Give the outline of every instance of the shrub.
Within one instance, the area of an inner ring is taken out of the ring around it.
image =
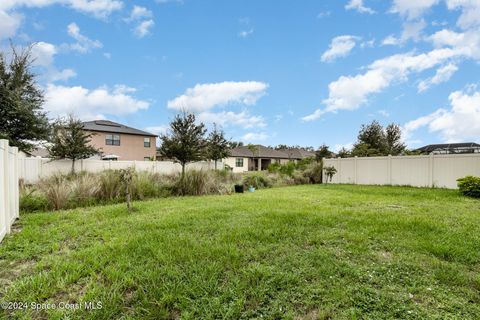
[[[322,176],[323,166],[322,162],[312,162],[307,166],[303,172],[303,176],[307,179],[307,183],[317,184],[322,183]]]
[[[268,177],[262,172],[252,172],[254,173],[249,173],[243,176],[243,183],[247,188],[251,186],[257,189],[265,188],[269,188],[272,187],[272,183]]]
[[[48,210],[49,206],[49,202],[43,193],[39,192],[36,188],[30,187],[22,187],[20,190],[20,200],[19,202],[20,210],[27,212],[44,211]]]
[[[66,208],[70,197],[71,191],[71,183],[68,177],[60,174],[56,174],[51,177],[43,179],[41,179],[38,185],[38,189],[43,193],[48,201],[50,209],[58,210]]]
[[[71,176],[69,178],[70,182],[71,194],[69,198],[67,199],[68,203],[66,206],[71,208],[81,206],[86,206],[94,204],[98,202],[98,194],[100,187],[98,175],[95,175],[87,173],[82,173],[77,175]]]
[[[99,174],[99,186],[98,195],[100,199],[107,201],[111,201],[118,200],[122,189],[122,184],[120,178],[120,174],[118,170],[106,170]]]
[[[267,167],[268,172],[272,173],[276,173],[279,172],[282,165],[279,163],[271,163],[268,167],[268,169]]]
[[[459,189],[464,195],[476,198],[480,198],[480,177],[468,176],[458,179],[457,180]]]
[[[217,173],[209,171],[199,170],[190,170],[185,172],[185,175],[183,179],[177,174],[177,180],[172,187],[173,194],[182,196],[189,195],[199,195],[222,194],[228,194],[232,192],[233,186],[222,181]]]

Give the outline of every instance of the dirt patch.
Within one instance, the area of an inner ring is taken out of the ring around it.
[[[33,269],[36,263],[36,260],[13,261],[9,262],[4,260],[0,260],[0,288],[6,288],[16,279],[27,273],[30,273]]]

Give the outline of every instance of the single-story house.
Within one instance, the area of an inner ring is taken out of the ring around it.
[[[451,154],[474,153],[480,153],[480,144],[470,142],[468,143],[462,143],[440,144],[435,144],[424,146],[415,150],[423,154]]]
[[[224,164],[232,169],[233,172],[237,172],[258,171],[267,170],[268,166],[273,163],[277,163],[284,164],[290,161],[295,161],[307,158],[310,156],[314,156],[314,153],[306,153],[302,151],[293,149],[285,150],[276,150],[272,148],[261,145],[255,145],[256,149],[254,153],[246,146],[240,146],[233,149],[231,151],[230,157],[224,158]]]
[[[83,122],[83,126],[84,130],[93,134],[89,143],[101,151],[101,158],[104,160],[137,160],[144,161],[155,160],[156,154],[156,141],[157,135],[108,120],[95,120],[93,121]]]

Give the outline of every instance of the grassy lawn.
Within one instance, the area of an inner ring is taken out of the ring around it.
[[[244,195],[171,198],[134,203],[138,211],[128,215],[123,204],[49,213],[22,214],[14,235],[7,237],[0,246],[0,301],[51,303],[102,302],[102,308],[95,310],[41,310],[4,311],[4,317],[20,318],[61,319],[66,315],[71,319],[154,319],[172,318],[193,319],[248,319],[255,318],[278,319],[391,319],[395,318],[480,319],[480,201],[462,197],[455,191],[392,187],[321,185],[311,185],[263,190]]]

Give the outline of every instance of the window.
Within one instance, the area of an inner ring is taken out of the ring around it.
[[[151,161],[151,157],[144,157],[144,161]]]
[[[235,166],[238,167],[243,167],[244,159],[242,158],[236,158],[235,161]]]
[[[145,137],[147,138],[144,138],[144,147],[148,148],[152,145],[150,143],[150,139],[149,137]]]
[[[112,134],[107,134],[106,137],[106,145],[109,145],[120,146],[120,135]]]
[[[281,160],[280,162],[280,159],[275,159],[275,163],[278,164],[280,164]]]

